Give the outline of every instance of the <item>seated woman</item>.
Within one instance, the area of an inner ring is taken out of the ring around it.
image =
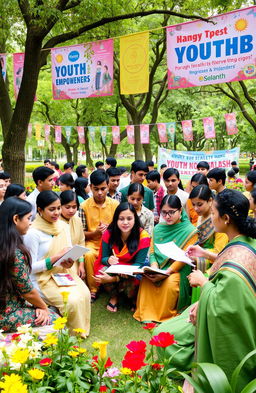
[[[199,362],[206,362],[215,363],[223,369],[229,380],[235,368],[247,353],[255,349],[256,337],[255,323],[256,317],[255,299],[256,277],[255,267],[256,263],[256,239],[256,221],[248,216],[249,200],[237,190],[226,189],[217,195],[212,207],[212,221],[216,232],[223,232],[228,236],[229,242],[218,256],[211,268],[209,280],[198,270],[193,271],[189,276],[190,286],[200,285],[202,291],[199,301],[189,308],[179,316],[162,324],[153,333],[170,332],[175,336],[177,343],[167,348],[165,354],[168,358],[172,355],[172,366],[185,370],[189,370],[194,359],[195,337],[195,325],[197,331],[196,350],[195,360]],[[245,384],[255,377],[255,357],[244,364],[243,373],[240,373],[238,391],[242,391]],[[192,247],[188,252],[189,257],[194,257],[194,251]],[[159,349],[159,356],[163,357],[163,352]],[[182,348],[180,352],[175,355],[175,353]]]
[[[75,181],[75,191],[78,198],[79,204],[80,204],[84,201],[89,198],[90,187],[89,187],[88,183],[88,179],[83,177],[78,177]]]
[[[202,173],[196,173],[191,177],[189,191],[190,192],[197,186],[203,184],[208,186],[208,181],[206,176]],[[197,225],[198,215],[195,211],[192,204],[190,197],[187,201],[186,206],[186,211],[190,220],[192,224],[196,226]]]
[[[28,230],[31,222],[32,212],[32,207],[30,203],[16,197],[10,197],[0,206],[0,245],[1,249],[0,258],[0,328],[5,332],[15,332],[19,326],[30,323],[32,327],[36,327],[51,324],[59,316],[53,312],[49,310],[46,304],[39,295],[38,291],[34,288],[29,276],[31,268],[31,257],[28,250],[23,243],[22,237]]]
[[[69,225],[72,245],[78,245],[85,246],[85,238],[82,223],[80,217],[76,214],[78,209],[78,203],[76,194],[72,190],[63,191],[60,195],[61,209],[61,214],[60,219],[67,223]],[[75,261],[76,270],[79,277],[83,279],[85,278],[85,274],[84,257],[80,257],[78,261]]]
[[[4,196],[4,200],[10,197],[15,196],[16,196],[22,199],[26,200],[26,196],[25,187],[19,184],[10,184],[7,188]]]
[[[66,260],[59,266],[54,266],[57,261],[66,253],[71,244],[71,239],[69,227],[66,223],[60,220],[61,204],[58,195],[51,191],[42,191],[38,196],[36,201],[38,213],[32,225],[24,239],[25,243],[31,254],[32,258],[32,281],[38,289],[45,300],[47,304],[51,305],[57,308],[63,316],[64,310],[64,304],[61,292],[66,290],[67,287],[58,286],[52,276],[53,274],[62,273],[66,273],[71,275],[74,281],[75,286],[68,286],[69,295],[67,304],[68,318],[67,326],[68,326],[72,335],[72,329],[79,328],[83,328],[86,332],[85,336],[89,334],[90,324],[90,294],[86,285],[76,273],[72,260]]]
[[[108,284],[106,287],[110,293],[111,297],[107,307],[108,311],[116,312],[117,309],[120,292],[124,292],[132,304],[135,304],[138,286],[139,281],[132,277],[123,277],[119,275],[110,276],[104,272],[104,267],[116,264],[133,264],[141,267],[144,265],[150,245],[150,238],[147,232],[140,227],[140,222],[135,209],[131,204],[124,202],[117,207],[114,214],[112,222],[104,233],[102,239],[99,256],[95,262],[95,279],[98,285],[103,284]]]
[[[167,277],[160,274],[150,275],[144,275],[140,285],[137,301],[137,307],[133,317],[141,322],[150,321],[161,322],[175,316],[181,310],[190,304],[190,290],[187,276],[191,271],[191,267],[184,263],[176,261],[174,262],[161,253],[155,245],[172,241],[178,246],[185,250],[192,244],[197,241],[197,230],[190,222],[185,211],[182,208],[180,199],[175,195],[166,195],[163,199],[160,208],[162,216],[165,221],[155,226],[151,243],[150,258],[150,266],[163,269],[170,275]]]
[[[61,191],[62,192],[68,190],[72,190],[74,187],[75,183],[72,175],[68,173],[65,173],[59,177],[59,187]]]
[[[256,188],[255,188],[251,191],[250,202],[250,208],[253,213],[254,218],[256,219]]]
[[[133,183],[128,187],[127,200],[128,202],[133,205],[140,220],[142,227],[147,231],[150,236],[152,236],[154,225],[154,215],[152,211],[151,211],[143,205],[144,193],[144,187],[142,184],[138,183]]]

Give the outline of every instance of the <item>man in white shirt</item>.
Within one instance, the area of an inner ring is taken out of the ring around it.
[[[34,220],[36,215],[37,210],[36,205],[36,200],[39,193],[46,190],[52,190],[53,187],[55,183],[54,182],[54,171],[48,167],[44,166],[40,166],[34,170],[32,174],[34,182],[35,182],[36,186],[35,190],[27,197],[27,201],[31,203],[32,207],[32,220]]]

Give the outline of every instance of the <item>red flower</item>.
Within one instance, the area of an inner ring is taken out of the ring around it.
[[[162,368],[165,366],[158,363],[154,363],[151,365],[153,369],[158,370],[162,369]]]
[[[99,391],[100,392],[106,392],[107,391],[107,387],[105,386],[100,386]]]
[[[146,355],[145,352],[133,352],[127,351],[124,358],[122,362],[122,366],[125,368],[128,368],[132,370],[133,371],[137,371],[147,364],[144,363],[145,355]]]
[[[174,340],[174,336],[167,332],[162,332],[157,335],[152,337],[149,343],[151,345],[152,345],[165,348],[177,342]]]
[[[39,364],[42,366],[47,366],[51,364],[52,363],[52,359],[50,358],[45,358],[41,360],[40,359]]]
[[[98,365],[99,359],[98,361],[98,356],[93,356],[92,361],[92,366],[97,369],[98,369]],[[109,357],[108,358],[106,362],[105,361],[104,368],[106,369],[112,365],[113,363]]]
[[[144,341],[140,340],[141,341],[132,341],[128,344],[126,346],[129,350],[130,351],[135,353],[140,352],[144,353],[146,350],[146,343]]]
[[[157,325],[156,323],[146,323],[145,325],[144,323],[143,329],[149,330],[153,330]]]
[[[18,337],[22,334],[20,333],[14,333],[13,335],[12,333],[11,340],[15,340],[20,341],[20,337]]]

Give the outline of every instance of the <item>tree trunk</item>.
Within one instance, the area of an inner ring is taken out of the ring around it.
[[[145,161],[153,160],[152,159],[152,154],[151,147],[150,143],[148,144],[143,144],[143,147],[145,155]]]
[[[134,151],[135,155],[135,160],[144,160],[144,158],[142,146],[140,139],[140,127],[139,125],[135,125],[134,129],[135,137]],[[134,122],[134,124],[139,124],[136,122]]]
[[[70,146],[67,142],[66,138],[62,133],[62,146],[64,147],[67,159],[67,162],[71,162],[73,161],[72,152],[70,148]]]
[[[91,154],[89,145],[88,134],[88,127],[85,127],[84,131],[85,133],[85,144],[84,144],[86,156],[86,165],[92,168],[94,167],[92,157],[91,159]]]

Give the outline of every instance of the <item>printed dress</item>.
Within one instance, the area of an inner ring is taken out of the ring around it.
[[[19,326],[26,324],[31,324],[31,326],[35,328],[36,310],[31,304],[30,306],[20,294],[25,294],[33,290],[33,286],[29,276],[29,269],[25,261],[24,255],[22,254],[20,250],[16,250],[16,257],[14,262],[13,273],[13,282],[14,282],[16,291],[13,293],[8,293],[6,300],[6,305],[4,310],[0,314],[0,328],[5,332],[15,332]],[[51,319],[50,323],[58,317],[54,312],[50,311]]]

